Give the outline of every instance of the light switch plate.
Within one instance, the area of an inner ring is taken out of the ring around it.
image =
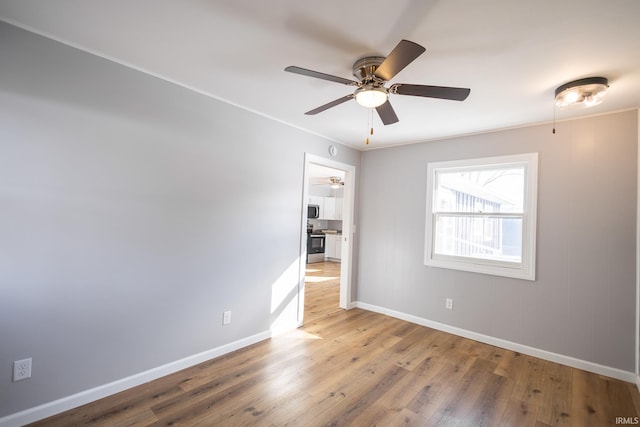
[[[225,311],[223,314],[223,325],[226,325],[231,324],[231,311]]]
[[[446,298],[445,303],[445,308],[449,310],[453,310],[453,299],[449,298]]]

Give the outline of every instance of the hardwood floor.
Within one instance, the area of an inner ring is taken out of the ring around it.
[[[559,426],[612,426],[623,423],[618,417],[640,417],[640,396],[635,385],[487,345],[361,309],[345,311],[338,308],[339,263],[309,264],[304,327],[292,332],[254,345],[34,424],[38,426],[160,426],[175,425],[198,426]]]

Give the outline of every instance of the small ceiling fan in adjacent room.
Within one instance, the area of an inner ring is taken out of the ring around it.
[[[321,186],[329,186],[334,189],[337,189],[344,185],[344,182],[342,178],[338,176],[331,176],[327,177],[318,177],[312,179],[312,185]]]
[[[352,80],[295,66],[286,66],[285,71],[356,87],[354,93],[345,96],[306,112],[307,115],[314,115],[353,99],[367,108],[375,108],[384,125],[394,124],[399,120],[389,101],[389,94],[406,95],[449,100],[464,101],[470,93],[470,89],[464,88],[395,83],[388,87],[384,86],[392,78],[424,52],[425,48],[413,42],[402,39],[387,57],[369,56],[357,60],[353,65],[353,74],[358,80]]]
[[[340,188],[340,186],[344,186],[344,183],[340,177],[336,176],[330,176],[329,179],[331,188],[336,189]]]

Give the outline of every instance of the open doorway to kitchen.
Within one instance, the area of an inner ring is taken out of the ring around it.
[[[351,298],[352,246],[353,231],[355,167],[311,154],[306,154],[303,193],[304,206],[303,210],[300,257],[301,262],[298,313],[299,326],[303,324],[305,313],[306,291],[315,300],[321,296],[323,308],[318,307],[319,310],[343,308],[350,309],[353,305]]]

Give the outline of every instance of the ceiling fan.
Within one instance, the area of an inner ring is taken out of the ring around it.
[[[344,186],[344,183],[340,177],[336,176],[332,176],[328,178],[331,184],[330,187],[336,189],[340,187],[340,186]]]
[[[313,185],[321,186],[325,186],[329,185],[331,188],[336,189],[341,187],[339,186],[344,186],[344,182],[341,177],[337,176],[330,176],[328,177],[319,177],[314,179]]]
[[[389,101],[389,94],[407,95],[461,101],[465,100],[470,93],[470,89],[464,88],[394,83],[389,87],[384,87],[387,82],[424,52],[425,48],[413,42],[406,40],[401,40],[387,57],[370,56],[364,57],[356,61],[353,66],[353,74],[359,81],[348,79],[295,66],[286,66],[285,71],[356,87],[354,93],[342,97],[305,113],[307,115],[314,115],[343,103],[354,98],[359,104],[369,108],[375,108],[385,126],[398,122],[398,118]]]

